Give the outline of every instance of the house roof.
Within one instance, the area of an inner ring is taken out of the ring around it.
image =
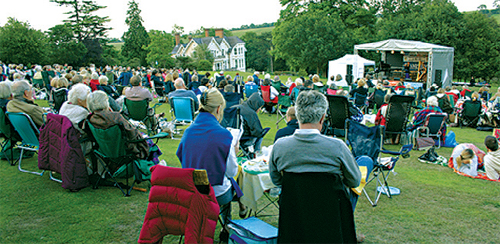
[[[180,48],[182,47],[186,47],[187,44],[178,44],[180,45],[176,45],[172,51],[171,54],[177,54]]]

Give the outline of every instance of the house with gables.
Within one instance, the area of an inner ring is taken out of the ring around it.
[[[205,29],[205,37],[201,38],[189,38],[188,43],[184,44],[180,43],[180,34],[175,34],[176,44],[171,54],[173,58],[180,57],[192,57],[196,47],[200,45],[206,45],[214,57],[213,70],[237,70],[242,72],[246,70],[245,53],[246,52],[245,43],[238,36],[224,36],[223,29],[215,29],[215,36],[211,37],[209,35],[209,29]]]

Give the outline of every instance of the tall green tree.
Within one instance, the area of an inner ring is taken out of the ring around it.
[[[7,22],[4,26],[0,27],[0,60],[9,63],[36,64],[34,63],[42,64],[48,61],[47,56],[48,52],[47,47],[47,39],[43,32],[34,29],[26,22],[22,22],[15,19],[16,18],[9,17]]]
[[[340,57],[352,49],[353,41],[348,30],[338,14],[332,14],[328,15],[324,10],[317,9],[300,13],[297,17],[288,19],[284,21],[278,21],[273,31],[273,38],[272,42],[275,48],[273,53],[276,57],[286,60],[287,64],[297,70],[301,68],[308,70],[315,70],[318,74],[322,71],[326,71],[326,66],[329,60]]]
[[[137,2],[134,0],[128,3],[129,8],[127,11],[127,17],[125,22],[129,27],[128,31],[124,33],[122,38],[125,44],[122,47],[122,55],[129,59],[136,58],[140,60],[141,65],[146,65],[146,59],[148,52],[143,48],[148,46],[150,42],[149,36],[143,24],[143,20],[141,16],[141,10],[140,10]]]
[[[272,42],[272,32],[266,32],[258,35],[254,32],[246,32],[241,38],[245,43],[245,48],[247,49],[246,56],[246,67],[261,71],[270,71],[271,61],[272,57],[270,51],[273,45]]]
[[[80,62],[82,66],[93,62],[97,65],[102,65],[103,60],[101,56],[103,52],[102,51],[101,42],[105,41],[106,32],[111,29],[105,26],[106,23],[110,21],[109,16],[102,17],[95,15],[95,11],[105,8],[107,6],[101,6],[91,0],[86,0],[82,1],[78,0],[49,0],[61,6],[63,6],[71,8],[71,10],[65,13],[69,15],[68,19],[63,21],[71,26],[74,38],[80,43],[83,43],[87,49],[87,53],[82,58]]]
[[[150,42],[146,49],[148,53],[146,59],[148,64],[157,67],[161,67],[170,68],[175,65],[175,59],[171,57],[171,53],[173,49],[174,45],[174,39],[172,35],[167,33],[164,31],[154,30],[150,30],[148,33],[150,38]]]
[[[50,52],[50,59],[52,63],[58,63],[67,64],[75,66],[78,65],[83,56],[87,53],[87,49],[83,43],[78,41],[73,38],[72,29],[68,22],[63,24],[57,25],[49,29],[48,33]]]
[[[106,36],[106,32],[111,29],[105,26],[106,23],[110,21],[109,16],[102,17],[95,15],[94,12],[98,10],[106,8],[106,6],[101,6],[91,0],[86,0],[82,1],[78,0],[49,0],[52,2],[56,3],[61,6],[69,7],[73,9],[64,13],[69,15],[68,19],[63,21],[66,23],[69,23],[73,29],[73,33],[75,37],[78,41],[82,41],[85,39],[91,39],[102,38]]]

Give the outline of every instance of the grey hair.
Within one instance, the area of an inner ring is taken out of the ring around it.
[[[11,95],[11,83],[9,82],[0,82],[0,99],[6,99],[10,97]]]
[[[95,72],[94,71],[91,75],[91,79],[98,80],[99,78],[99,74],[98,74]]]
[[[90,111],[90,112],[101,111],[99,110],[109,109],[109,103],[107,94],[104,91],[98,90],[91,93],[87,96],[87,106]]]
[[[99,83],[101,84],[106,83],[107,85],[108,80],[109,80],[107,76],[103,75],[102,74],[99,78]]]
[[[91,90],[88,86],[82,83],[79,83],[72,86],[68,94],[68,101],[72,104],[77,104],[78,102],[78,100],[80,100],[84,101],[87,97]]]
[[[296,116],[300,124],[309,124],[309,123],[313,124],[317,123],[321,120],[322,116],[326,114],[328,106],[327,100],[325,96],[317,91],[311,90],[307,90],[309,91],[304,91],[300,92],[296,102]]]
[[[23,97],[25,91],[29,90],[31,89],[31,85],[25,80],[20,80],[14,82],[11,87],[11,90],[14,97]]]
[[[430,106],[437,106],[435,107],[439,106],[438,100],[437,97],[433,96],[432,96],[428,98],[427,101],[427,105]]]

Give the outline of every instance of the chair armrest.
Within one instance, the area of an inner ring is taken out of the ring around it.
[[[153,109],[159,106],[163,105],[163,103],[156,103],[150,108],[154,108]]]
[[[164,138],[169,136],[169,134],[165,132],[161,132],[153,136],[147,137],[141,139],[128,141],[128,142],[132,143],[145,141],[149,139],[157,139]]]

